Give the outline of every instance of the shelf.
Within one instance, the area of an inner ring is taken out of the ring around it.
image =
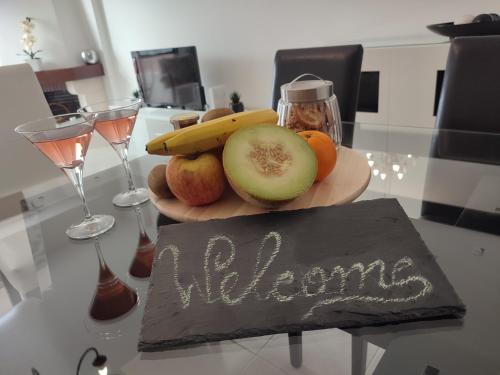
[[[60,90],[66,90],[66,82],[102,76],[104,75],[103,65],[100,63],[95,64],[61,69],[47,70],[36,72],[36,75],[43,90],[45,92]]]

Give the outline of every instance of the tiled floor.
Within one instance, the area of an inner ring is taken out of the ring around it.
[[[245,349],[255,354],[258,354],[264,347],[273,337],[273,336],[269,335],[271,336],[264,336],[249,338],[241,339],[237,340],[233,340],[233,342],[241,346]]]
[[[286,375],[287,373],[269,362],[258,356],[255,356],[245,369],[240,373],[243,375],[264,375],[262,374],[271,375]]]
[[[303,336],[303,363],[301,367],[297,368],[292,367],[290,363],[288,340],[288,334],[283,334],[230,341],[204,345],[190,349],[184,349],[161,353],[144,354],[135,358],[121,369],[128,375],[150,374],[155,375],[165,374],[166,369],[171,374],[193,374],[201,371],[205,374],[284,375],[300,374],[315,375],[331,374],[340,375],[351,375],[351,335],[341,330],[335,329],[305,332]],[[366,375],[371,375],[385,350],[369,344],[367,356]]]
[[[265,346],[258,355],[287,373],[317,375],[330,373],[333,374],[350,374],[351,360],[351,338],[349,334],[340,330],[333,329],[318,331],[304,332],[302,340],[303,354],[303,363],[301,367],[296,369],[290,365],[289,355],[288,334],[275,335]]]
[[[145,374],[156,375],[172,374],[179,375],[196,374],[200,373],[207,374],[237,374],[242,372],[251,363],[255,356],[253,353],[230,341],[204,345],[188,349],[181,349],[157,353],[146,353],[139,355],[121,369],[127,375],[141,375]]]

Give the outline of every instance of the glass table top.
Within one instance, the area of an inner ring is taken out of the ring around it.
[[[304,332],[302,340],[303,361],[300,369],[291,366],[289,341],[286,334],[227,341],[156,353],[137,353],[137,344],[148,281],[130,277],[128,270],[139,240],[139,220],[143,220],[149,238],[156,239],[159,214],[150,202],[138,208],[121,209],[112,205],[112,196],[127,187],[120,165],[111,167],[86,177],[85,190],[92,212],[112,214],[116,219],[116,226],[97,240],[108,266],[119,278],[137,291],[140,304],[128,314],[112,322],[100,323],[89,318],[89,308],[97,283],[99,267],[95,240],[77,241],[68,239],[64,232],[69,223],[78,222],[82,215],[79,198],[69,184],[61,184],[28,197],[20,193],[3,202],[0,217],[0,374],[30,374],[33,366],[42,374],[73,374],[81,354],[89,347],[95,347],[108,358],[108,374],[194,374],[202,371],[207,374],[363,374],[430,374],[500,374],[500,342],[497,337],[500,326],[500,271],[500,135],[355,123],[344,125],[353,148],[364,154],[373,172],[367,189],[357,200],[391,197],[397,198],[467,307],[465,319],[407,323],[398,325],[347,330],[333,329]],[[139,155],[130,163],[138,186],[145,186],[150,168],[166,161],[164,157]],[[149,136],[168,131],[160,114],[147,112],[138,125],[146,127]],[[83,362],[82,373],[98,374],[91,364],[93,356]]]

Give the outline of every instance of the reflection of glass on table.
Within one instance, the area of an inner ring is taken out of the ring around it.
[[[129,271],[129,275],[139,278],[146,278],[150,277],[156,245],[151,241],[145,229],[142,215],[142,211],[140,207],[134,207],[137,218],[139,229],[139,239],[135,255],[130,266]]]
[[[127,313],[137,304],[138,298],[137,293],[119,279],[110,269],[106,263],[103,256],[100,243],[98,237],[95,240],[95,247],[99,261],[99,280],[90,309],[90,316],[97,320],[108,320],[117,318]]]

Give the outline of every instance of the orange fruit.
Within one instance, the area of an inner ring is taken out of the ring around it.
[[[306,140],[316,154],[318,167],[315,182],[320,182],[328,176],[334,168],[336,164],[337,156],[335,143],[333,141],[328,135],[322,132],[313,130],[299,132],[298,134]]]

